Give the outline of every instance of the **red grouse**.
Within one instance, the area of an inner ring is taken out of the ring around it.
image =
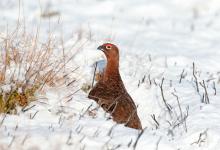
[[[119,51],[117,47],[113,44],[109,43],[106,43],[102,45],[97,48],[102,51],[103,51],[107,59],[107,65],[101,78],[90,92],[88,98],[95,100],[106,112],[110,113],[114,121],[118,122],[116,123],[121,123],[128,127],[138,129],[142,129],[142,126],[139,118],[137,114],[137,109],[135,104],[125,88],[119,72]]]

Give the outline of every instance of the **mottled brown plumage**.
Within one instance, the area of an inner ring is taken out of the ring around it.
[[[106,43],[98,47],[98,49],[103,51],[107,59],[107,65],[102,76],[102,77],[90,92],[88,97],[91,99],[95,100],[106,112],[110,113],[113,118],[113,120],[117,122],[118,123],[122,123],[129,127],[137,129],[142,129],[141,123],[139,118],[137,114],[137,109],[135,104],[130,96],[127,92],[122,81],[119,71],[119,53],[118,49],[115,45],[108,43]]]

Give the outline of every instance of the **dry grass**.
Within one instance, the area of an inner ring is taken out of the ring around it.
[[[74,72],[73,70],[69,70],[68,72],[64,72],[66,64],[70,62],[71,59],[73,59],[75,54],[63,57],[59,57],[60,55],[54,50],[59,48],[57,44],[49,38],[46,42],[40,43],[38,39],[38,33],[35,35],[27,35],[26,32],[19,32],[17,28],[16,31],[11,34],[6,35],[0,39],[0,87],[0,113],[16,113],[16,106],[26,107],[30,102],[36,99],[34,94],[38,91],[44,90],[44,87],[53,86],[63,85],[67,83],[67,79],[71,79],[70,74]],[[62,59],[65,58],[65,60]]]

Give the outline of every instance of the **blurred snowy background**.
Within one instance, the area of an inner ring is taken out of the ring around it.
[[[220,93],[219,89],[220,75],[220,0],[171,0],[167,1],[159,0],[79,0],[0,0],[0,37],[12,33],[17,27],[24,28],[29,33],[39,32],[39,41],[45,41],[48,37],[56,39],[62,39],[65,48],[69,48],[74,42],[85,43],[75,56],[73,64],[79,67],[76,78],[78,84],[75,89],[66,87],[49,88],[45,93],[47,100],[34,102],[35,107],[29,111],[20,113],[16,115],[0,115],[0,149],[89,149],[104,149],[185,150],[199,149],[204,150],[217,150],[220,145]],[[95,61],[104,59],[103,54],[95,49],[104,42],[111,42],[117,44],[120,50],[120,69],[123,80],[128,91],[138,106],[138,114],[145,129],[143,133],[120,125],[116,125],[112,120],[107,120],[106,114],[100,109],[93,111],[97,106],[94,102],[88,99],[84,90],[75,90],[91,83],[93,75],[93,65]],[[66,95],[75,92],[70,102],[66,101]],[[164,93],[165,99],[172,111],[168,111],[161,93]],[[193,61],[196,65],[193,70]]]

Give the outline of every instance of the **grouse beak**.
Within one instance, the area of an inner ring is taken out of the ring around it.
[[[97,48],[97,49],[103,51],[104,52],[103,46],[102,45]]]

